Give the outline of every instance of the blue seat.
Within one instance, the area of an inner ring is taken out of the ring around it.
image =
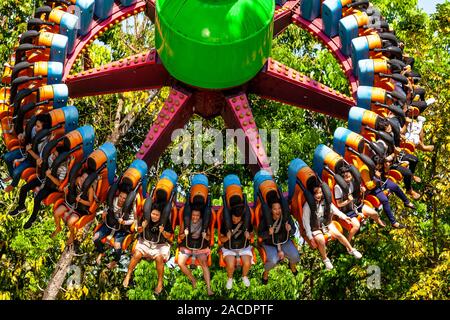
[[[86,157],[93,152],[94,143],[95,141],[95,133],[94,129],[91,125],[87,125],[76,129],[80,134],[82,138],[83,146],[82,145],[83,150],[83,154],[85,158]]]
[[[50,61],[60,62],[60,63],[64,64],[66,59],[67,54],[68,42],[68,37],[64,35],[58,34],[53,34],[53,36],[50,48]]]
[[[351,44],[351,55],[353,68],[353,72],[355,76],[358,74],[358,62],[361,60],[370,58],[369,57],[369,51],[370,53],[369,43],[367,37],[363,36],[364,37],[359,37],[352,39]]]
[[[350,56],[351,54],[352,45],[351,41],[359,35],[359,29],[358,22],[354,15],[350,15],[341,19],[339,22],[339,34],[342,46],[341,50],[346,56]]]
[[[87,34],[89,32],[91,24],[93,20],[94,12],[95,0],[76,0],[75,5],[79,8],[79,12],[77,14],[79,17],[79,29],[78,33],[83,36]]]
[[[66,84],[54,84],[53,86],[52,84],[53,94],[53,108],[61,108],[65,106],[66,106],[68,98],[68,88]]]
[[[107,18],[111,15],[114,3],[114,0],[95,0],[95,8],[94,12],[96,17],[97,17],[101,20],[103,20]]]
[[[352,107],[349,112],[348,125],[349,130],[354,131],[352,132],[360,133],[362,129],[362,123],[364,115],[364,114],[367,110],[363,108],[357,107]]]
[[[357,106],[370,110],[371,108],[373,87],[369,86],[359,86],[357,92]]]
[[[59,21],[60,29],[60,34],[67,36],[68,40],[67,45],[67,54],[69,55],[73,52],[76,38],[77,38],[78,26],[78,24],[79,18],[75,15],[65,12],[62,16],[60,22]]]
[[[63,64],[60,62],[49,61],[47,65],[48,65],[47,70],[47,84],[56,84],[61,83],[62,79],[63,69]]]
[[[323,144],[321,144],[316,147],[313,158],[313,164],[312,169],[317,173],[319,177],[322,177],[322,173],[324,168],[325,160],[328,154],[330,154],[333,150]]]
[[[340,127],[339,127],[335,130],[334,134],[333,143],[333,149],[339,154],[344,157],[345,156],[346,148],[346,144],[347,140],[349,137],[353,132],[346,128]]]
[[[113,143],[109,142],[106,142],[98,148],[106,155],[107,161],[106,166],[108,174],[108,181],[110,185],[113,184],[115,175],[116,168],[117,152],[115,147]]]
[[[288,199],[291,200],[294,195],[297,182],[297,174],[299,170],[303,168],[309,166],[302,160],[297,158],[291,161],[288,167]]]
[[[77,108],[74,106],[67,106],[61,108],[64,114],[64,129],[65,133],[67,133],[74,130],[78,127],[78,122],[79,114]]]
[[[325,0],[322,5],[322,18],[324,29],[325,34],[330,37],[334,37],[338,35],[339,22],[342,17],[342,12],[343,8],[340,0]]]
[[[320,16],[320,12],[321,0],[303,0],[301,3],[301,14],[304,19],[311,21],[315,19]]]
[[[364,60],[359,60],[358,65],[358,70],[357,74],[358,76],[359,84],[363,86],[374,86],[375,76],[374,61],[371,59],[362,59]]]

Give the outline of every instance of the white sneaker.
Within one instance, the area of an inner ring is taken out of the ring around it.
[[[422,123],[426,121],[426,118],[422,116],[418,116],[417,118],[418,122],[421,122]]]
[[[249,287],[250,286],[250,282],[247,276],[243,277],[242,276],[242,280],[245,286],[245,287]]]
[[[323,261],[325,265],[326,269],[326,270],[330,270],[333,269],[333,266],[329,258],[328,258],[324,260]]]
[[[233,278],[228,278],[226,285],[226,289],[231,290],[233,285]]]
[[[358,250],[354,249],[351,251],[349,251],[349,254],[353,255],[356,259],[361,259],[362,257],[362,255]]]
[[[434,104],[436,102],[435,98],[432,97],[432,98],[427,99],[426,102],[428,106]]]

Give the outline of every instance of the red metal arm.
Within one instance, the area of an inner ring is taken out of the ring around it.
[[[66,83],[69,88],[69,93],[72,98],[87,96],[107,94],[120,92],[142,90],[159,88],[169,84],[170,76],[157,57],[156,50],[153,49],[149,52],[140,54],[123,59],[95,69],[91,69],[67,78]]]
[[[249,92],[255,93],[264,98],[278,101],[299,107],[322,113],[343,119],[347,119],[349,110],[355,104],[354,100],[324,85],[301,74],[295,70],[288,67],[270,58],[268,62],[261,72],[250,83]]]
[[[245,155],[246,162],[250,167],[250,168],[254,174],[261,169],[265,169],[272,173],[266,153],[263,145],[248,101],[247,96],[244,92],[239,93],[239,94],[226,97],[227,105],[224,109],[222,115],[228,128],[238,129],[242,129],[245,134],[246,149],[248,149],[248,153],[246,150],[241,150]],[[251,157],[256,160],[256,164],[250,164]]]
[[[298,6],[299,5],[300,1],[296,0],[294,1],[288,1],[281,7],[277,7],[274,14],[274,26],[273,37],[275,37],[281,33],[291,24],[292,24],[292,16],[294,11]]]
[[[184,126],[193,114],[193,101],[191,92],[180,91],[180,89],[172,88],[168,97],[156,120],[150,129],[136,157],[145,161],[150,166],[154,164],[171,142],[171,138],[173,131]]]

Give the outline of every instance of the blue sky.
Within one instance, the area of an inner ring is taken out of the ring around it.
[[[445,2],[444,0],[418,0],[418,4],[419,8],[421,8],[426,12],[429,14],[434,13],[436,4],[441,4]]]

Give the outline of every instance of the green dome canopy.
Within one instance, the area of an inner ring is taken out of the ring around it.
[[[273,20],[275,4],[273,0],[156,0],[156,47],[164,65],[173,77],[190,85],[208,89],[222,89],[241,85],[255,76],[265,63],[270,54],[273,32]]]

